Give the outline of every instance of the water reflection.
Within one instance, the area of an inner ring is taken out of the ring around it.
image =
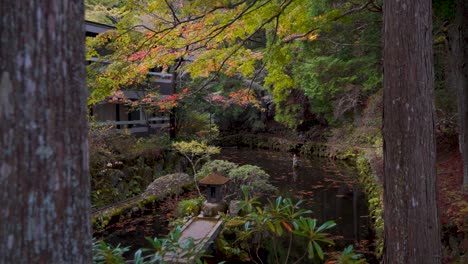
[[[296,182],[298,177],[298,175],[296,167],[293,167],[292,170],[292,176],[293,182]]]
[[[271,176],[271,182],[279,189],[280,195],[291,198],[296,201],[300,199],[304,200],[303,207],[313,211],[313,216],[320,221],[334,220],[338,223],[334,231],[336,235],[342,236],[344,241],[348,244],[353,241],[358,241],[369,236],[369,223],[367,217],[368,213],[364,196],[359,188],[355,183],[356,175],[355,171],[347,169],[335,162],[327,159],[321,159],[309,160],[293,156],[289,153],[272,152],[263,150],[237,149],[223,149],[221,154],[214,158],[227,160],[242,165],[249,164],[259,166]]]

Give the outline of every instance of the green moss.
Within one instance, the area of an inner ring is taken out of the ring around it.
[[[356,161],[356,165],[359,173],[359,181],[361,185],[364,189],[367,198],[369,211],[371,218],[373,222],[373,226],[376,233],[376,241],[377,239],[375,254],[380,258],[383,252],[384,221],[383,216],[383,201],[382,197],[383,191],[382,186],[378,183],[376,181],[368,159],[364,153],[360,152],[357,157]]]
[[[90,163],[91,185],[92,192],[91,199],[92,205],[98,208],[103,207],[136,195],[142,193],[149,184],[159,176],[167,174],[165,172],[173,172],[175,167],[180,163],[180,157],[174,153],[170,148],[169,139],[160,135],[152,137],[138,138],[128,135],[111,135],[94,131],[89,139],[90,143]]]
[[[146,196],[148,197],[143,197],[139,200],[126,204],[121,205],[117,207],[109,209],[99,213],[92,216],[91,222],[94,229],[101,229],[107,226],[111,220],[111,219],[115,217],[119,217],[127,213],[131,213],[133,208],[136,207],[140,210],[144,208],[149,204],[153,204],[159,199],[154,196]]]

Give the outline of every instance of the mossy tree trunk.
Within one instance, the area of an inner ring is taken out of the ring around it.
[[[22,0],[2,0],[0,6],[0,146],[0,263],[91,263],[91,238],[86,107],[84,28],[84,9],[82,0],[44,0],[40,1]]]
[[[434,80],[432,38],[432,9],[430,0],[386,0],[384,4],[384,127],[383,131],[384,141],[384,221],[385,225],[384,250],[384,263],[398,264],[441,263],[441,246],[437,206],[436,171],[436,148],[434,122]]]

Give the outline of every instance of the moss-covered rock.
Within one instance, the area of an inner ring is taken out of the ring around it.
[[[376,171],[372,169],[371,162],[372,164],[372,158],[367,155],[363,150],[357,155],[356,162],[356,166],[358,170],[359,175],[358,179],[367,197],[369,213],[371,217],[376,236],[376,244],[375,253],[378,258],[382,257],[383,249],[384,223],[383,214],[383,186],[379,183],[377,173]]]
[[[184,187],[185,188],[192,184],[193,182],[191,178],[188,174],[182,173],[174,173],[176,174],[171,174],[160,177],[155,180],[148,186],[143,194],[144,197],[150,196],[154,196],[160,198],[165,197],[172,194],[177,194],[182,192]]]
[[[110,223],[114,221],[118,221],[122,218],[128,218],[150,205],[152,205],[156,202],[164,199],[173,194],[181,194],[186,189],[191,188],[193,183],[189,175],[182,173],[176,173],[163,176],[153,181],[147,188],[145,192],[132,198],[120,202],[102,209],[95,210],[92,214],[92,224],[94,229],[100,229],[105,227]]]

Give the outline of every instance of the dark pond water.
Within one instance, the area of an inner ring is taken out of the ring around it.
[[[316,218],[321,222],[333,219],[337,224],[333,233],[342,237],[343,243],[350,244],[354,241],[369,239],[369,221],[366,201],[364,195],[356,183],[357,172],[337,162],[326,159],[318,159],[310,160],[299,157],[297,167],[293,170],[293,154],[261,150],[241,149],[223,149],[222,153],[214,158],[223,159],[243,165],[248,164],[259,166],[271,176],[270,181],[279,189],[280,195],[297,200],[304,200],[302,207],[313,211],[312,217]]]

